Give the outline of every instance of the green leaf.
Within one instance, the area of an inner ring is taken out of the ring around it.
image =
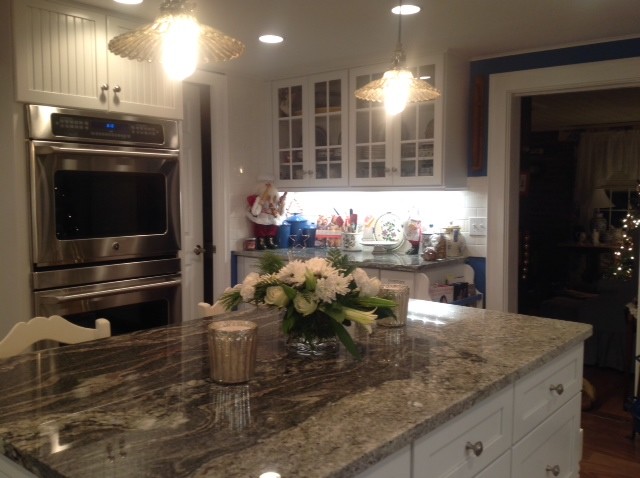
[[[331,322],[333,328],[336,335],[353,357],[358,360],[361,360],[362,358],[353,341],[350,335],[343,325],[333,320]]]
[[[278,272],[285,265],[283,260],[278,256],[272,252],[266,251],[260,259],[259,265],[259,269],[261,274],[274,274]]]
[[[355,300],[358,304],[364,307],[368,307],[389,308],[394,307],[398,304],[392,300],[379,297],[370,297],[358,296]]]

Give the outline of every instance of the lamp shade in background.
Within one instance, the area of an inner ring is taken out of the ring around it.
[[[245,47],[243,43],[211,27],[199,24],[195,16],[195,2],[187,0],[165,0],[160,9],[160,14],[154,22],[117,36],[110,40],[108,47],[111,52],[124,58],[141,61],[161,61],[168,76],[175,80],[181,80],[191,75],[199,64],[204,63],[230,60],[239,57],[244,51]]]
[[[600,188],[596,188],[593,192],[591,200],[591,209],[601,209],[610,208],[614,206],[614,205],[610,199],[607,195],[604,189]]]

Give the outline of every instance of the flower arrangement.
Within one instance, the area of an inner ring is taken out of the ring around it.
[[[376,320],[394,315],[393,308],[396,304],[391,300],[377,297],[380,286],[380,279],[368,277],[365,271],[350,264],[347,256],[336,249],[331,249],[325,258],[312,258],[305,261],[295,260],[286,263],[273,253],[266,253],[261,260],[260,273],[251,273],[239,284],[223,293],[219,301],[228,311],[243,302],[261,306],[274,307],[285,310],[283,318],[283,330],[285,335],[302,339],[313,346],[315,340],[337,337],[355,358],[360,356],[351,336],[345,328],[354,322],[371,332],[371,326]]]

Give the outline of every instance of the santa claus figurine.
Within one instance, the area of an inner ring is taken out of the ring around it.
[[[285,192],[281,197],[275,186],[268,182],[259,186],[258,193],[247,197],[248,205],[247,217],[253,222],[254,234],[256,238],[256,249],[274,249],[278,247],[276,240],[279,225],[283,222],[284,207],[287,193]]]

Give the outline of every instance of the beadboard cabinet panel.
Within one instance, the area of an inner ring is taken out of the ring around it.
[[[169,80],[162,70],[159,63],[140,62],[119,57],[108,51],[108,39],[137,27],[139,22],[106,15],[102,12],[73,3],[57,2],[50,0],[34,0],[22,1],[14,0],[16,99],[21,102],[46,104],[57,106],[112,111],[151,116],[181,119],[182,115],[182,83]]]

